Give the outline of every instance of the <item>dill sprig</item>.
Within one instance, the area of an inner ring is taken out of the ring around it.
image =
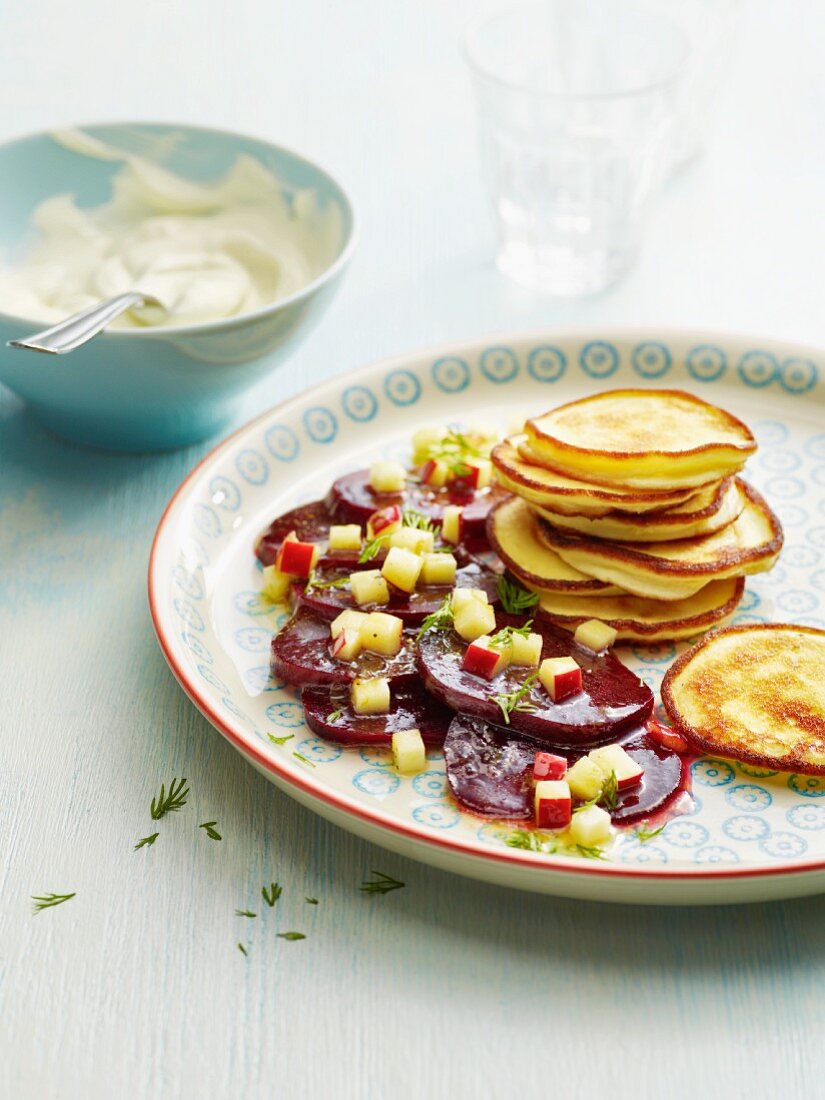
[[[256,918],[258,913],[248,910],[244,910],[236,909],[234,914],[247,918]]]
[[[441,631],[449,629],[452,626],[453,618],[451,607],[451,593],[444,597],[438,609],[429,615],[424,619],[416,636],[417,641],[429,630],[436,630]]]
[[[65,902],[76,896],[76,891],[65,895],[61,895],[53,893],[41,896],[31,896],[34,903],[34,912],[37,913],[45,909],[56,906]]]
[[[162,784],[158,797],[152,799],[150,811],[153,820],[159,820],[168,813],[181,809],[186,803],[189,792],[186,778],[179,779],[175,778],[171,782],[168,793]]]
[[[242,943],[238,942],[237,947],[241,953],[245,956],[249,955],[248,954],[247,950],[243,945]]]
[[[420,512],[414,509],[405,509],[402,513],[402,526],[417,529],[434,534],[439,530],[431,519]]]
[[[653,839],[661,834],[665,826],[664,825],[654,829],[647,829],[643,824],[634,830],[633,837],[640,843],[645,843]]]
[[[154,844],[159,835],[158,831],[139,840],[134,846],[133,850],[137,850],[145,846],[150,846]]]
[[[215,821],[201,823],[198,827],[200,829],[204,829],[207,835],[210,839],[219,841],[223,838],[214,827],[218,823]]]
[[[427,448],[427,458],[445,463],[454,477],[464,477],[470,472],[466,460],[470,458],[478,458],[485,457],[485,451],[464,434],[455,428],[449,428],[447,435]]]
[[[350,583],[350,578],[348,574],[344,576],[330,580],[318,580],[317,573],[314,569],[308,579],[305,591],[308,593],[312,591],[318,591],[327,589],[344,587]]]
[[[610,774],[605,780],[601,790],[596,796],[580,805],[573,810],[574,813],[578,813],[594,805],[602,805],[609,810],[615,809],[618,801],[618,783],[615,771],[611,770]]]
[[[280,897],[283,889],[278,883],[272,882],[269,889],[263,885],[261,892],[263,899],[270,908],[273,907]]]
[[[518,628],[507,626],[503,628],[491,636],[488,643],[489,647],[501,650],[511,643],[513,636],[518,635],[527,638],[531,632],[533,621],[531,618],[523,626]]]
[[[599,846],[592,846],[576,845],[574,851],[585,858],[604,860],[606,856],[603,848]]]
[[[327,715],[326,720],[327,724],[333,724],[339,720],[343,715],[343,710],[338,709]]]
[[[282,746],[294,738],[294,734],[282,736],[276,736],[268,732],[267,736],[271,743],[280,746]]]
[[[305,900],[308,904],[315,905],[319,904],[318,898],[305,896]]]
[[[367,894],[386,894],[390,892],[404,887],[405,883],[395,879],[385,873],[375,870],[370,873],[377,877],[372,880],[367,880],[363,881],[360,887],[361,891]]]
[[[518,688],[509,693],[499,693],[492,696],[490,700],[497,704],[500,710],[505,724],[509,726],[511,714],[515,712],[534,713],[537,708],[525,699],[538,677],[538,672],[534,672],[527,676],[523,684]]]
[[[303,763],[313,768],[316,767],[315,763],[309,759],[303,754],[299,752],[294,751],[292,755],[297,759]]]
[[[524,829],[515,829],[505,839],[505,844],[510,847],[546,854],[554,854],[558,849],[558,844],[555,839],[538,832]]]
[[[303,940],[307,938],[303,933],[295,931],[287,931],[289,932],[277,933],[277,938],[282,938],[290,942]]]
[[[364,564],[374,559],[389,539],[389,535],[380,535],[370,541],[366,542],[358,557],[358,564]]]
[[[538,593],[530,591],[503,574],[497,582],[497,590],[503,611],[509,614],[521,614],[526,613],[537,606],[539,599]]]

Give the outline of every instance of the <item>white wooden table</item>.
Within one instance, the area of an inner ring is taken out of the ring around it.
[[[101,456],[63,445],[36,428],[10,393],[0,393],[0,1096],[21,1098],[402,1097],[590,1096],[610,1089],[647,1097],[815,1095],[825,960],[825,899],[716,911],[607,908],[504,892],[404,862],[327,825],[279,793],[241,760],[190,706],[167,669],[152,635],[144,592],[149,543],[166,499],[207,446],[154,458]],[[34,0],[0,7],[0,136],[101,117],[175,118],[254,131],[319,158],[349,183],[361,216],[361,246],[343,291],[319,330],[256,400],[258,409],[326,374],[433,341],[544,324],[660,323],[753,331],[817,343],[824,339],[825,221],[822,216],[823,12],[814,0],[751,0],[705,158],[672,182],[653,211],[643,258],[624,284],[598,300],[562,304],[514,287],[497,275],[475,155],[472,104],[458,49],[460,27],[477,6],[470,0],[164,2],[117,7],[103,0]],[[160,783],[178,775],[191,782],[189,805],[166,821],[156,846],[133,853],[135,840],[153,831],[148,806]],[[407,888],[372,900],[357,889],[373,867],[402,878]],[[33,917],[30,894],[77,891],[72,901]],[[261,884],[284,885],[277,907],[262,912]],[[196,825],[216,819],[223,841],[212,841]],[[275,938],[290,928],[307,934],[301,943]]]

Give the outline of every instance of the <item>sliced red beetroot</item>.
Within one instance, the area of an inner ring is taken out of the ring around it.
[[[574,644],[570,635],[541,622],[534,622],[532,630],[543,637],[541,658],[572,656],[582,668],[583,689],[579,694],[555,704],[539,680],[534,681],[520,701],[524,709],[513,709],[509,716],[511,729],[539,738],[551,746],[572,748],[590,746],[616,740],[619,733],[642,724],[653,709],[653,697],[649,688],[610,652],[598,655]],[[530,670],[512,666],[491,681],[462,670],[461,665],[468,644],[452,630],[441,631],[430,629],[418,642],[418,666],[425,684],[438,697],[453,709],[497,723],[503,723],[502,711],[493,696],[509,696],[523,687]],[[515,621],[507,616],[498,615],[498,628]]]
[[[276,518],[261,537],[256,548],[256,555],[264,565],[274,564],[282,541],[293,530],[300,541],[313,542],[328,540],[330,526],[336,522],[325,501],[319,500],[301,506],[291,510]]]
[[[457,715],[450,726],[444,747],[448,783],[454,796],[463,807],[475,813],[499,819],[532,821],[534,817],[534,788],[531,778],[534,755],[544,744],[539,740],[467,715]],[[627,826],[662,811],[687,784],[688,761],[652,742],[642,728],[631,732],[623,743],[624,749],[646,769],[642,781],[638,786],[619,795],[616,807],[610,810],[612,821],[618,825]],[[581,753],[565,753],[572,764]]]
[[[272,640],[272,668],[276,677],[296,687],[312,684],[340,683],[347,684],[359,676],[386,676],[394,683],[417,678],[414,649],[415,631],[405,632],[401,651],[395,657],[385,657],[364,651],[355,660],[343,661],[330,656],[330,621],[320,617],[309,609],[301,607]]]
[[[377,510],[394,505],[418,511],[438,524],[442,520],[445,507],[455,504],[463,508],[463,542],[471,548],[477,550],[487,547],[485,526],[487,516],[492,506],[511,494],[496,484],[481,490],[474,490],[465,482],[457,481],[441,489],[436,489],[411,480],[403,493],[376,493],[369,483],[370,470],[361,470],[343,476],[335,481],[327,497],[327,504],[340,522],[355,522],[363,524]]]
[[[331,619],[347,608],[359,608],[352,598],[348,584],[339,587],[330,586],[330,582],[347,579],[351,570],[339,565],[323,565],[316,570],[316,584],[303,590],[296,588],[299,602],[322,617]],[[409,625],[420,624],[424,618],[438,609],[447,594],[452,590],[452,586],[426,586],[409,595],[393,590],[389,604],[377,606],[369,605],[360,610],[380,610],[400,617]],[[485,591],[491,604],[498,603],[497,584],[499,576],[482,564],[471,562],[457,570],[456,587],[478,587]],[[379,563],[371,562],[360,568],[376,568]]]
[[[391,743],[393,732],[417,727],[427,745],[439,746],[443,743],[453,714],[435,699],[417,682],[394,685],[391,691],[391,707],[387,714],[371,716],[358,715],[351,709],[348,686],[336,685],[305,687],[301,693],[307,724],[315,733],[327,740],[353,745],[383,745]]]

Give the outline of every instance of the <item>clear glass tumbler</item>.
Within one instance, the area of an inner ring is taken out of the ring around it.
[[[621,0],[543,0],[498,13],[470,26],[465,47],[478,99],[481,145],[499,231],[498,267],[522,285],[571,297],[598,292],[613,283],[632,263],[639,245],[645,207],[667,160],[690,45],[678,25],[664,14]]]

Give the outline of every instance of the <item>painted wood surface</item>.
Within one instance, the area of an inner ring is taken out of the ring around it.
[[[152,634],[144,591],[152,531],[171,492],[207,447],[154,457],[104,457],[67,446],[39,431],[12,396],[0,390],[0,1095],[11,1097],[328,1097],[361,1100],[414,1097],[588,1096],[617,1089],[647,1097],[815,1095],[821,1090],[815,1050],[825,976],[825,899],[719,910],[609,908],[507,893],[394,858],[316,819],[247,766],[192,708],[168,672]],[[654,210],[640,264],[620,288],[596,301],[557,304],[507,284],[491,265],[492,242],[475,155],[472,104],[458,52],[459,30],[476,6],[469,0],[374,0],[170,5],[154,0],[126,11],[92,0],[77,6],[43,0],[0,10],[5,95],[0,100],[0,136],[98,116],[178,118],[258,132],[327,162],[352,188],[361,216],[361,247],[344,289],[319,330],[250,404],[250,413],[330,373],[432,341],[548,324],[668,323],[744,330],[821,343],[825,247],[821,200],[825,173],[818,135],[825,97],[817,45],[825,25],[814,1],[750,3],[705,157],[671,182]],[[190,781],[188,805],[153,826],[148,807],[160,784],[182,775]],[[404,890],[371,899],[358,890],[374,868],[406,881]],[[32,916],[30,894],[77,892],[65,905]],[[260,889],[274,880],[284,893],[270,910]],[[133,852],[134,842],[159,828],[155,845]],[[214,820],[223,840],[211,841],[198,824]],[[306,933],[302,942],[277,938],[289,929]]]

